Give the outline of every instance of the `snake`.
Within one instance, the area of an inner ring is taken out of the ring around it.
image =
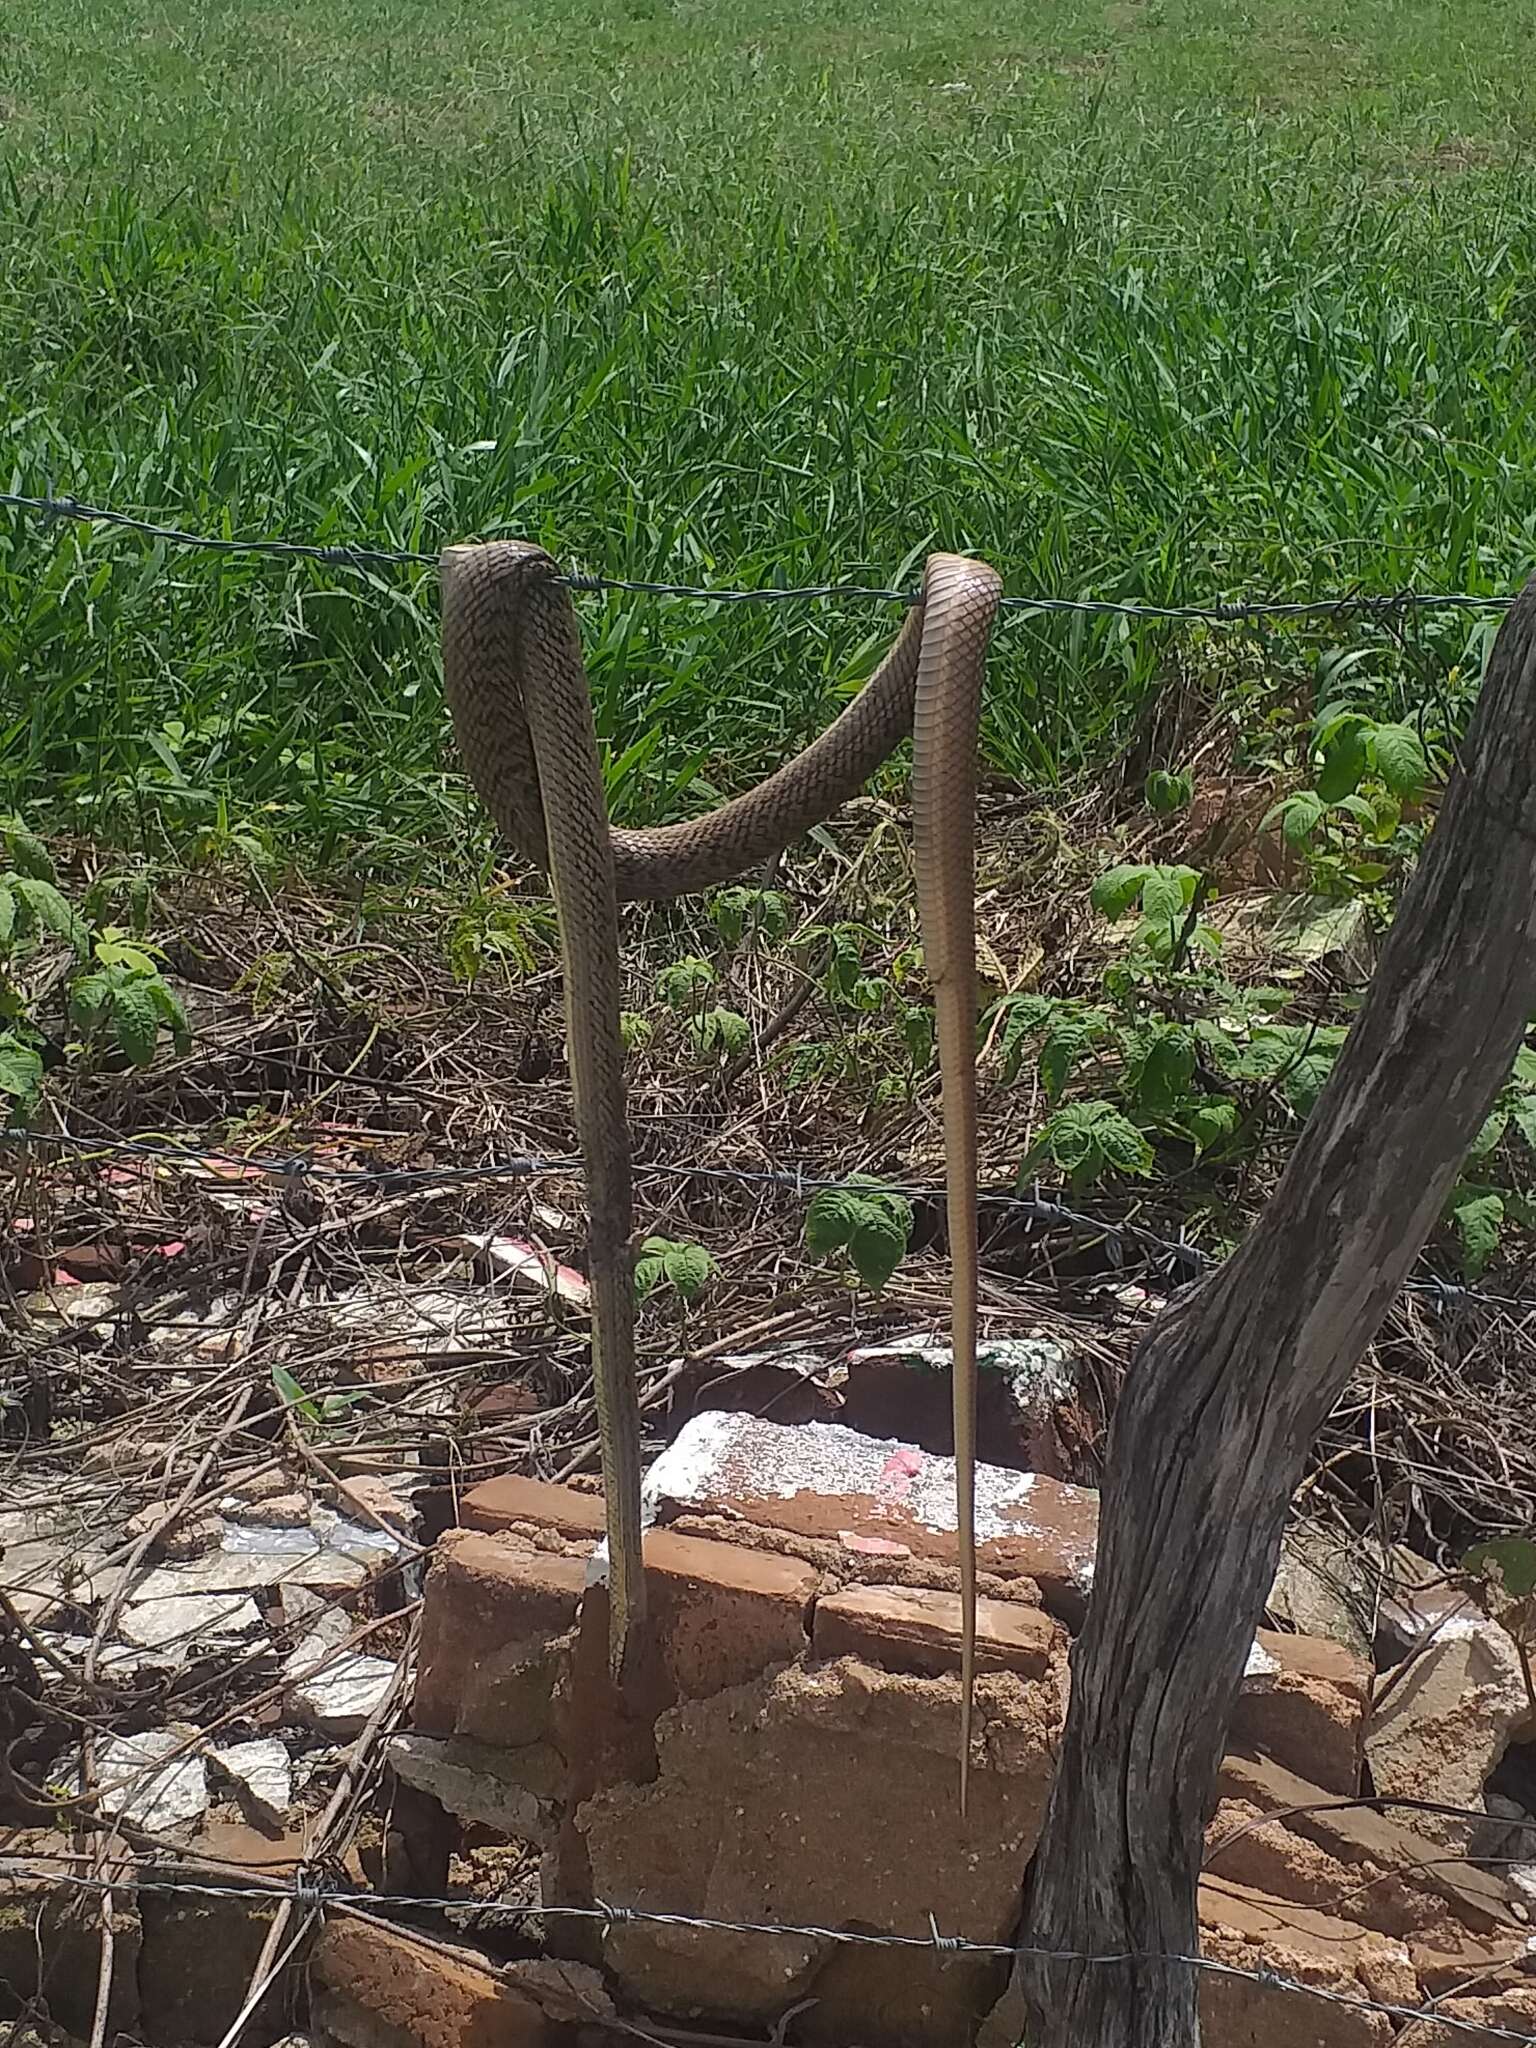
[[[442,685],[467,776],[501,837],[549,882],[559,932],[573,1117],[587,1188],[591,1352],[605,1503],[610,1673],[621,1682],[630,1646],[645,1623],[640,1412],[635,1365],[634,1206],[621,1022],[619,903],[704,892],[752,870],[838,811],[907,736],[913,737],[913,848],[924,966],[933,994],[944,1138],[962,1648],[959,1805],[966,1812],[976,1656],[975,1474],[979,1300],[977,1220],[975,834],[981,697],[987,649],[1002,591],[990,564],[943,552],[926,559],[921,590],[892,645],[862,688],[823,732],[759,783],[697,818],[652,829],[617,829],[610,823],[592,697],[570,585],[554,556],[535,543],[509,539],[449,546],[440,555]]]

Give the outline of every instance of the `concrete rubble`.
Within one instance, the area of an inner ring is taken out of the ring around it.
[[[1041,1821],[1070,1688],[1070,1645],[1092,1583],[1098,1502],[1092,1492],[1042,1474],[986,1467],[978,1476],[980,1608],[971,1821],[956,1819],[959,1631],[952,1467],[947,1459],[818,1419],[787,1428],[741,1412],[707,1412],[688,1422],[646,1478],[650,1647],[622,1698],[607,1679],[602,1504],[592,1493],[513,1478],[471,1490],[430,1566],[413,1719],[389,1752],[429,1866],[445,1881],[453,1836],[497,1831],[538,1859],[537,1902],[569,1912],[545,1921],[546,1946],[580,1988],[558,2014],[536,1982],[514,1983],[468,1948],[432,1961],[396,1952],[400,1931],[328,1933],[317,1955],[317,2016],[341,2041],[444,2044],[484,2033],[514,2041],[601,2040],[613,2000],[629,2022],[759,2039],[794,2010],[791,2041],[885,2048],[1018,2041],[1018,2007],[1003,1957],[842,1943],[839,1930],[922,1936],[932,1924],[975,1943],[1007,1945],[1018,1929],[1021,1877]],[[1441,1760],[1462,1713],[1457,1788],[1482,1812],[1485,1781],[1520,1723],[1506,1659],[1478,1627],[1421,1634],[1411,1654],[1428,1665],[1391,1683],[1373,1667],[1350,1607],[1345,1640],[1264,1628],[1252,1647],[1211,1826],[1200,1901],[1203,1953],[1233,1970],[1201,1982],[1207,2039],[1236,2048],[1387,2043],[1402,2025],[1380,2005],[1490,2020],[1531,1998],[1532,1903],[1504,1867],[1481,1865],[1416,1811],[1348,1804],[1377,1771]],[[1490,1793],[1485,1825],[1524,1826],[1517,1799]],[[680,1919],[604,1919],[599,1901]],[[1289,1598],[1313,1598],[1293,1569]]]
[[[1093,1583],[1098,1497],[1050,1473],[986,1465],[978,1472],[978,1673],[969,1821],[958,1822],[959,1603],[952,1461],[897,1438],[866,1435],[817,1413],[790,1427],[739,1410],[696,1413],[650,1470],[645,1488],[650,1626],[621,1694],[609,1678],[602,1501],[592,1491],[509,1477],[472,1487],[430,1557],[412,1711],[390,1743],[384,1870],[363,1888],[462,1899],[433,1929],[369,1913],[329,1912],[308,1953],[307,1999],[273,1998],[243,2038],[267,2048],[301,2023],[313,2048],[591,2048],[633,2039],[783,2040],[800,2048],[1014,2048],[1022,2019],[1006,1955],[943,1951],[931,1932],[1005,1949],[1018,1935],[1022,1877],[1043,1817],[1071,1687],[1071,1650]],[[1465,2048],[1499,2027],[1536,2032],[1536,1764],[1518,1655],[1498,1627],[1405,1573],[1390,1628],[1374,1630],[1345,1558],[1294,1540],[1270,1612],[1251,1649],[1207,1835],[1200,1910],[1206,2039],[1222,2048],[1375,2048],[1432,2000],[1412,2047]],[[280,1557],[298,1638],[277,1667],[289,1688],[284,1730],[199,1741],[195,1728],[133,1738],[132,1813],[144,1824],[256,1868],[300,1868],[306,1744],[354,1736],[396,1678],[337,1605],[413,1525],[411,1505],[375,1475],[294,1523],[282,1480],[220,1517],[199,1557],[160,1562],[125,1604],[118,1653],[168,1655],[127,1624],[154,1600],[250,1603],[263,1630],[262,1575]],[[120,1934],[126,2004],[113,2023],[156,2043],[215,2043],[242,1998],[266,1923],[246,1912],[238,1937],[207,1901],[144,1901]],[[1067,1384],[1057,1358],[1026,1348],[1010,1361],[1038,1443]],[[239,1607],[186,1617],[195,1637],[236,1651],[251,1627]],[[0,1972],[24,1970],[35,1901],[11,1924],[0,1911]],[[918,1937],[907,1947],[850,1943],[846,1934]],[[211,1817],[217,1799],[235,1802],[247,1829]]]

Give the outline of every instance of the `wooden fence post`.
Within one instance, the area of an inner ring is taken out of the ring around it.
[[[1536,577],[1531,578],[1500,630],[1460,762],[1356,1023],[1269,1206],[1236,1256],[1161,1318],[1138,1350],[1113,1424],[1092,1603],[1074,1657],[1071,1705],[1044,1829],[1028,1875],[1021,1945],[1078,1955],[1131,1953],[1134,1961],[1093,1965],[1021,1953],[1016,1968],[1032,2048],[1196,2048],[1198,1972],[1157,1958],[1197,1953],[1197,1883],[1203,1836],[1239,1682],[1278,1559],[1286,1512],[1312,1441],[1430,1234],[1536,1007]]]

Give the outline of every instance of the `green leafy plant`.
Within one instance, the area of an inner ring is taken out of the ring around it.
[[[161,1028],[168,1029],[179,1053],[190,1048],[190,1030],[182,1004],[162,977],[159,961],[161,950],[145,941],[133,942],[117,927],[108,927],[91,944],[92,969],[72,981],[69,999],[70,1017],[93,1039],[114,1043],[135,1067],[146,1067],[154,1057]]]
[[[1287,844],[1306,859],[1310,887],[1319,892],[1344,898],[1377,891],[1418,848],[1419,832],[1404,825],[1405,810],[1424,802],[1440,772],[1433,750],[1415,726],[1377,719],[1345,698],[1327,703],[1314,720],[1308,750],[1313,782],[1276,803],[1265,817],[1266,826],[1277,824]],[[1349,657],[1342,657],[1324,672],[1324,684],[1338,680]]]
[[[704,1247],[690,1241],[676,1241],[660,1236],[650,1236],[644,1240],[635,1270],[636,1291],[643,1300],[663,1284],[669,1285],[683,1304],[689,1305],[702,1296],[718,1274],[716,1263]]]
[[[477,897],[450,925],[446,941],[447,962],[457,978],[471,986],[491,965],[499,965],[506,973],[527,975],[535,971],[554,943],[556,933],[551,909],[547,905],[510,900],[498,892],[487,892]]]
[[[659,998],[676,1012],[683,1013],[696,1009],[717,984],[719,974],[711,961],[697,956],[689,956],[668,965],[657,974],[655,985]]]
[[[1020,1166],[1020,1180],[1029,1180],[1047,1161],[1065,1173],[1074,1190],[1084,1188],[1111,1174],[1145,1177],[1152,1172],[1153,1151],[1142,1131],[1115,1104],[1102,1100],[1078,1100],[1063,1105],[1048,1118]]]
[[[790,900],[780,891],[737,885],[716,892],[708,901],[708,914],[727,948],[735,948],[749,931],[771,942],[781,939],[789,927]]]
[[[140,1068],[153,1059],[162,1029],[168,1030],[179,1049],[185,1050],[191,1039],[183,1007],[161,974],[159,947],[113,924],[96,931],[64,895],[47,851],[19,818],[0,819],[4,866],[0,870],[0,1093],[23,1115],[35,1106],[43,1083],[46,1034],[34,1016],[34,998],[23,978],[29,963],[52,943],[66,947],[68,964],[60,981],[66,1017],[84,1034],[78,1050],[88,1055],[113,1047]]]
[[[1173,814],[1187,807],[1193,797],[1193,783],[1189,775],[1166,770],[1154,770],[1148,775],[1144,788],[1145,800],[1149,808],[1160,815]]]
[[[809,1206],[805,1224],[806,1249],[819,1258],[843,1252],[862,1285],[878,1292],[887,1284],[909,1247],[913,1213],[909,1201],[863,1176],[854,1176],[845,1185],[820,1192]]]
[[[1507,1144],[1517,1144],[1528,1168],[1536,1149],[1536,1049],[1526,1045],[1518,1052],[1511,1077],[1470,1148],[1462,1175],[1447,1202],[1443,1217],[1458,1241],[1463,1272],[1469,1280],[1480,1277],[1499,1250],[1506,1228],[1512,1224],[1525,1231],[1536,1227],[1536,1205],[1526,1187],[1518,1186],[1516,1162],[1504,1150]],[[1496,1165],[1507,1167],[1500,1179],[1493,1178]]]
[[[315,1433],[345,1422],[359,1402],[367,1398],[367,1390],[355,1390],[314,1396],[306,1391],[299,1380],[284,1365],[272,1364],[271,1378],[274,1389],[285,1408]]]
[[[1095,910],[1116,921],[1136,910],[1140,918],[1131,944],[1154,960],[1168,964],[1182,958],[1192,945],[1209,954],[1220,952],[1221,936],[1198,917],[1206,892],[1205,878],[1197,870],[1183,866],[1136,863],[1114,866],[1095,881],[1089,896]]]
[[[693,955],[668,965],[656,977],[657,994],[682,1018],[684,1034],[695,1055],[704,1058],[737,1053],[746,1045],[750,1034],[747,1019],[734,1009],[708,1001],[718,983],[718,972],[710,961]]]

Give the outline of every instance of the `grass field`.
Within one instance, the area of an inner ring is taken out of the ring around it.
[[[1520,9],[1504,0],[1073,0],[893,1],[858,20],[828,0],[491,1],[463,13],[415,0],[9,0],[0,49],[0,488],[64,491],[202,529],[429,548],[469,534],[532,533],[574,565],[616,574],[725,581],[899,580],[929,545],[985,552],[1015,590],[1178,601],[1347,587],[1507,590],[1536,555],[1531,359],[1536,327],[1536,91]],[[282,845],[406,864],[478,830],[449,764],[435,669],[435,580],[161,552],[105,529],[53,531],[0,512],[0,801],[48,822],[165,847],[250,826]],[[665,815],[761,770],[867,672],[895,622],[866,606],[718,609],[618,599],[589,606],[590,651],[621,815]],[[1307,663],[1317,636],[1254,639],[1019,619],[1005,627],[994,664],[988,745],[1000,769],[1044,782],[1106,757],[1151,689],[1188,661],[1261,684]],[[1436,614],[1415,628],[1439,668],[1465,656],[1468,621]],[[1389,637],[1373,670],[1390,704],[1421,684]]]

